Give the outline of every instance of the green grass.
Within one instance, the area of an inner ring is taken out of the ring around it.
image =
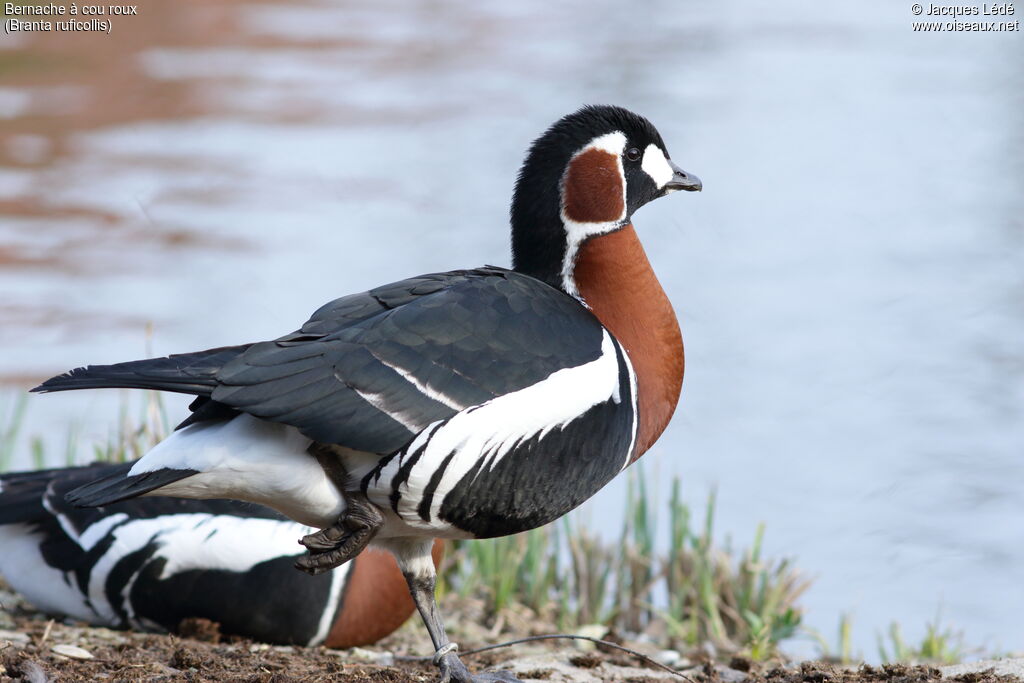
[[[893,620],[885,633],[876,634],[878,658],[884,665],[893,663],[946,665],[959,663],[969,655],[995,657],[993,653],[981,648],[970,649],[965,646],[963,634],[946,625],[942,626],[941,613],[926,623],[924,634],[918,642],[909,642],[904,638],[902,626]],[[853,619],[847,612],[840,616],[835,649],[819,634],[812,634],[817,642],[822,658],[844,664],[851,664],[863,661],[863,654],[853,652],[852,643]]]
[[[886,636],[878,635],[878,647],[880,659],[885,663],[901,662],[938,664],[943,665],[959,663],[964,657],[966,650],[962,633],[954,632],[951,627],[942,627],[939,614],[926,624],[925,633],[919,643],[907,643],[903,637],[900,625],[896,622],[891,623]]]
[[[0,413],[0,472],[10,469],[18,442],[18,438],[23,424],[27,403],[27,395],[19,394],[8,402],[6,401]]]
[[[705,522],[695,529],[690,508],[682,501],[679,482],[674,482],[666,513],[654,503],[641,468],[634,468],[629,474],[622,528],[615,542],[603,540],[571,514],[556,525],[505,538],[457,543],[444,572],[445,587],[462,595],[482,599],[492,618],[510,604],[523,605],[566,629],[600,623],[619,633],[662,635],[672,647],[688,651],[711,643],[720,652],[741,653],[762,660],[777,654],[779,644],[799,633],[802,615],[796,601],[809,585],[788,561],[767,561],[762,557],[763,525],[756,531],[751,549],[737,556],[713,543],[715,496],[712,492],[705,507]],[[666,553],[658,553],[657,523],[660,517],[667,522]]]
[[[93,445],[91,457],[82,457],[83,448],[79,425],[72,425],[65,436],[63,451],[59,461],[54,458],[52,453],[47,453],[43,439],[36,434],[23,440],[23,427],[28,404],[28,395],[19,393],[0,403],[0,472],[11,470],[18,448],[26,448],[34,469],[42,469],[59,465],[70,466],[92,461],[123,462],[139,458],[169,433],[170,425],[159,393],[146,391],[142,400],[134,410],[127,399],[122,401],[117,424],[110,432],[104,442]]]
[[[160,392],[146,391],[137,415],[133,416],[127,400],[122,402],[117,425],[110,434],[106,443],[95,445],[93,449],[93,459],[110,462],[124,462],[139,458],[163,439],[171,430]],[[69,452],[73,457],[73,448],[69,446]]]
[[[665,617],[678,644],[693,647],[708,642],[727,652],[740,651],[759,661],[775,654],[779,643],[796,635],[803,617],[796,602],[810,585],[788,560],[768,561],[762,555],[765,527],[758,525],[750,548],[736,556],[727,548],[716,548],[713,541],[715,493],[710,494],[705,510],[705,522],[697,534],[689,524],[691,514],[681,499],[678,480],[673,485],[669,509],[672,533],[666,574],[669,586],[669,609]]]

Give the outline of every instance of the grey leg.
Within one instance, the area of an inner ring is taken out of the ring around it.
[[[509,672],[485,673],[472,675],[456,654],[456,648],[449,640],[445,631],[435,599],[435,576],[432,572],[428,575],[419,575],[406,571],[405,576],[414,602],[427,628],[435,649],[434,663],[439,667],[441,676],[440,683],[482,683],[501,682],[513,683],[519,681]]]

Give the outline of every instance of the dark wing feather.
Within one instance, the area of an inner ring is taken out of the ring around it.
[[[593,360],[600,354],[601,328],[596,319],[573,299],[535,279],[496,267],[423,276],[333,301],[317,311],[299,331],[275,341],[254,344],[225,365],[218,374],[212,400],[265,419],[294,425],[314,440],[377,453],[395,452],[432,422],[450,417],[461,409],[534,384],[557,370]]]
[[[140,388],[208,396],[216,384],[215,375],[224,364],[247,348],[243,345],[217,348],[198,352],[172,355],[168,357],[126,362],[110,365],[95,365],[78,368],[50,379],[30,391],[36,392],[48,392],[81,389],[106,388]]]

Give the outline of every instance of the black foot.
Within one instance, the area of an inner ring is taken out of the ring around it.
[[[304,537],[299,542],[308,549],[308,554],[300,558],[296,563],[295,567],[312,575],[319,574],[337,567],[356,557],[370,542],[384,523],[384,517],[378,508],[369,502],[363,493],[348,493],[344,495],[348,506],[345,513],[335,525]]]
[[[454,652],[449,652],[441,657],[438,663],[441,675],[440,683],[517,683],[520,679],[516,678],[511,672],[505,671],[479,673],[475,675],[471,673]]]

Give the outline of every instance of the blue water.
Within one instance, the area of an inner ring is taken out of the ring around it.
[[[149,28],[145,40],[117,57],[133,70],[113,93],[141,93],[140,113],[101,97],[107,86],[76,75],[0,84],[0,110],[7,135],[0,171],[0,373],[12,389],[77,364],[107,362],[274,337],[293,328],[328,298],[417,273],[488,263],[507,264],[506,212],[511,186],[526,144],[549,122],[584,103],[614,102],[642,112],[659,126],[675,162],[704,179],[704,193],[666,198],[638,212],[635,223],[681,319],[687,346],[687,374],[677,418],[643,465],[663,482],[678,474],[695,506],[717,485],[720,534],[743,546],[764,520],[769,555],[792,557],[816,582],[803,601],[808,623],[832,639],[841,612],[853,614],[855,646],[873,659],[875,635],[897,619],[911,640],[937,612],[972,644],[999,650],[1024,650],[1024,495],[1024,44],[1021,34],[915,34],[909,6],[876,1],[832,7],[793,2],[712,4],[651,3],[385,3],[364,2],[220,3],[179,9],[180,26]],[[117,394],[33,396],[26,431],[40,433],[56,455],[73,423],[84,440],[104,440],[119,411]],[[617,480],[584,508],[594,525],[616,528],[625,486]],[[52,50],[52,43],[4,37],[0,56]],[[30,466],[26,448],[14,464]]]

